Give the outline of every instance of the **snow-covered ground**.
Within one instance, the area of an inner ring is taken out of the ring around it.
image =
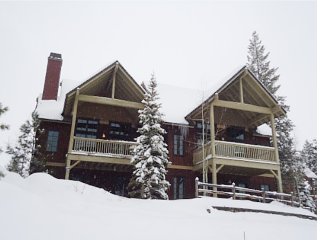
[[[84,184],[80,182],[60,180],[54,178],[49,175],[41,173],[32,175],[25,179],[16,174],[5,172],[5,177],[0,179],[0,240],[15,239],[32,240],[61,239],[121,239],[125,240],[144,239],[182,239],[186,240],[190,239],[256,240],[299,239],[316,240],[316,221],[292,217],[258,213],[236,213],[214,210],[210,206],[229,206],[289,212],[314,215],[306,210],[286,206],[279,203],[266,204],[224,199],[205,198],[199,199],[167,201],[155,200],[142,200],[122,198],[111,194],[101,189]],[[206,210],[211,208],[211,214]],[[4,172],[2,167],[0,171]]]

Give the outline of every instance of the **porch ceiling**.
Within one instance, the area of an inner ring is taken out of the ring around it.
[[[241,92],[243,97],[243,103],[252,106],[257,106],[270,109],[274,113],[275,117],[279,117],[285,113],[283,109],[278,104],[273,95],[254,77],[250,71],[244,68],[235,75],[207,99],[204,103],[204,112],[205,120],[209,123],[209,109],[210,105],[215,98],[215,96],[218,96],[219,100],[232,102],[235,103],[241,103]],[[215,107],[214,112],[215,122],[219,124],[220,123],[227,125],[241,126],[246,127],[255,127],[270,121],[270,115],[261,113],[239,110],[223,107]],[[200,105],[185,118],[190,121],[195,121],[202,118],[202,107]],[[242,91],[240,90],[242,85]]]
[[[270,120],[270,116],[264,114],[246,111],[242,111],[229,108],[221,107],[215,107],[214,111],[214,115],[215,123],[219,125],[232,126],[248,127],[250,128],[259,126],[264,123],[268,123]],[[209,123],[209,109],[208,107],[204,109],[204,118],[205,122]],[[198,111],[198,115],[194,115],[193,120],[198,120],[202,119],[202,113]]]
[[[230,174],[248,176],[255,176],[264,174],[268,173],[269,175],[270,171],[269,170],[263,169],[248,168],[232,166],[226,166],[226,165],[222,167],[222,168],[219,172],[219,174]]]
[[[112,92],[113,78],[115,78],[115,93],[114,97],[117,99],[135,102],[139,102],[140,103],[143,98],[143,92],[140,87],[125,70],[120,63],[116,62],[111,65],[82,84],[78,86],[79,90],[79,94],[112,98]],[[66,116],[70,116],[72,111],[75,95],[76,89],[74,89],[66,95],[65,104],[63,115]]]

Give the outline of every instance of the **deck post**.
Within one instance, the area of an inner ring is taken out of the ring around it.
[[[213,187],[213,197],[217,197],[217,192],[216,194],[217,188],[216,186],[217,182],[217,177],[216,164],[213,159],[212,162],[212,183],[214,184]]]
[[[72,115],[72,122],[70,134],[69,145],[68,150],[68,154],[72,152],[74,140],[74,134],[76,122],[78,105],[79,91],[79,87],[76,91],[73,108]],[[70,170],[70,166],[71,162],[67,155],[66,164],[66,170],[65,179],[69,179]]]
[[[199,178],[197,176],[195,179],[195,198],[198,198],[199,196],[199,184],[198,186],[199,182]]]
[[[277,143],[276,129],[275,126],[274,114],[272,113],[270,116],[270,117],[272,132],[273,146],[275,150],[275,156],[277,163],[280,163],[279,156],[278,148]],[[282,193],[283,192],[282,181],[281,172],[279,167],[279,170],[277,172],[277,177],[276,175],[278,186],[278,191]]]
[[[70,164],[71,166],[71,161],[67,156],[66,163],[66,167],[65,180],[69,180],[70,172],[71,168]]]
[[[273,146],[275,149],[275,158],[277,159],[275,159],[279,164],[279,156],[277,144],[277,139],[275,125],[274,114],[271,114],[270,117],[271,126],[272,130],[272,134]]]
[[[214,117],[214,107],[213,103],[211,103],[210,108],[210,130],[211,144],[212,162],[212,182],[213,184],[217,184],[217,170],[215,160],[214,162],[215,156],[215,134]],[[213,192],[217,191],[217,189],[214,185],[213,188]],[[217,194],[215,193],[212,194],[214,195],[212,196],[217,197]]]

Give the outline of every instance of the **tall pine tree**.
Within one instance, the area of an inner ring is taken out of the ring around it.
[[[281,106],[289,113],[290,109],[285,103],[285,97],[276,94],[280,86],[276,83],[279,79],[280,75],[276,74],[278,68],[272,68],[268,59],[270,53],[265,53],[265,48],[262,43],[260,39],[258,34],[254,31],[248,47],[247,66],[257,79],[262,82],[267,89],[273,94]],[[291,182],[295,182],[294,178],[300,176],[300,169],[298,160],[295,156],[296,151],[294,145],[294,141],[292,136],[292,132],[294,127],[293,123],[286,114],[285,116],[280,117],[275,120],[279,154],[281,171],[283,175],[291,175]]]
[[[162,117],[160,110],[161,104],[156,101],[159,99],[156,88],[158,87],[154,76],[153,75],[148,86],[142,102],[144,105],[144,109],[139,111],[139,122],[143,126],[137,130],[140,135],[137,139],[138,144],[133,151],[133,156],[131,161],[134,166],[134,170],[128,187],[130,197],[146,199],[168,199],[168,196],[166,192],[170,185],[168,181],[166,181],[166,175],[167,171],[166,168],[169,163],[167,145],[164,141],[163,135],[167,132],[161,127]]]
[[[8,111],[8,107],[3,107],[1,103],[0,104],[0,116],[6,112]],[[0,130],[4,130],[9,129],[9,126],[6,124],[0,122]],[[2,150],[0,147],[0,152],[1,154]]]
[[[317,174],[317,140],[315,139],[311,141],[312,142],[306,141],[305,143],[302,150],[301,155],[302,160],[309,169],[316,174]]]
[[[37,134],[41,134],[39,127],[39,123],[38,114],[35,112],[33,112],[31,121],[27,120],[20,128],[21,135],[19,135],[17,144],[13,147],[8,144],[6,153],[11,154],[11,159],[7,168],[9,170],[17,173],[26,178],[30,173],[37,171],[45,171],[45,162],[44,157],[40,155],[39,150],[40,146],[36,146],[36,140]]]

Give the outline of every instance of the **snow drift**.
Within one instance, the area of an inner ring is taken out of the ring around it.
[[[213,210],[210,206],[227,206],[244,207],[307,214],[313,215],[306,210],[286,206],[279,203],[267,204],[233,200],[208,198],[170,201],[156,200],[142,200],[122,198],[111,194],[103,190],[75,181],[69,181],[56,179],[47,174],[41,173],[34,174],[25,179],[16,174],[0,169],[6,175],[0,179],[0,239],[4,240],[11,239],[28,239],[32,240],[55,239],[140,239],[180,239],[191,240],[203,238],[208,239],[243,239],[245,234],[246,240],[253,239],[265,240],[288,239],[306,239],[311,240],[316,239],[316,221],[290,217],[257,213],[235,213]],[[211,208],[211,214],[206,210]]]

